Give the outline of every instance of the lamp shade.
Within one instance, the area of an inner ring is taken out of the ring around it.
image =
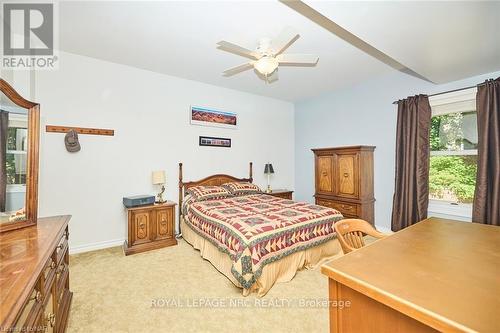
[[[166,180],[166,178],[165,171],[161,170],[163,171],[153,171],[152,176],[152,183],[156,185],[163,184],[165,184]]]
[[[268,163],[269,164],[265,164],[264,174],[274,174],[274,170],[272,164]]]

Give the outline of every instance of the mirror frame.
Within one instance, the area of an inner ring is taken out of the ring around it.
[[[27,164],[25,208],[26,206],[26,219],[23,221],[16,221],[0,223],[0,232],[4,232],[37,224],[38,202],[38,185],[39,163],[39,147],[40,125],[40,105],[36,103],[27,100],[17,93],[15,89],[0,77],[0,91],[16,105],[23,108],[28,109],[28,155]]]

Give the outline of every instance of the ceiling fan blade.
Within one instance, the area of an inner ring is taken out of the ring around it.
[[[280,64],[286,65],[288,64],[293,65],[297,65],[312,66],[316,65],[319,60],[319,57],[315,55],[309,54],[281,54],[276,57],[276,58]]]
[[[272,42],[272,48],[274,51],[275,55],[279,55],[280,54],[288,48],[291,44],[297,40],[300,36],[294,29],[290,27],[286,27]]]
[[[237,45],[226,41],[221,41],[217,43],[219,49],[233,53],[239,55],[252,59],[258,60],[261,56],[258,52],[252,51],[243,47]]]
[[[224,71],[223,74],[225,76],[231,76],[239,73],[253,68],[253,62],[249,62],[238,66],[233,67]]]

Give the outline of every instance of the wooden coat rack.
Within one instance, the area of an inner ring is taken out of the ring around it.
[[[46,132],[62,133],[66,133],[70,131],[70,130],[74,130],[79,134],[91,135],[114,136],[114,130],[108,129],[91,128],[75,127],[60,126],[50,125],[46,125]]]

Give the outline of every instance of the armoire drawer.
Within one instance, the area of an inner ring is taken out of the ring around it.
[[[337,210],[343,215],[347,217],[356,217],[359,215],[360,211],[359,205],[354,203],[350,203],[339,201],[323,199],[317,199],[316,202],[319,205],[332,208]]]

